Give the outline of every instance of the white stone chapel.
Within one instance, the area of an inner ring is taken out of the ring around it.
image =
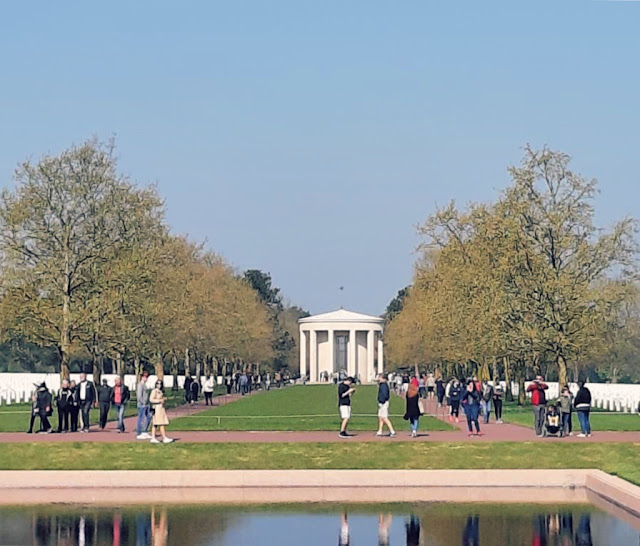
[[[329,377],[342,371],[353,377],[359,378],[363,383],[373,382],[377,374],[383,372],[384,366],[383,343],[383,318],[371,316],[340,309],[340,310],[299,319],[300,335],[300,377],[308,376],[308,380],[313,383],[320,382],[323,372],[327,373]]]

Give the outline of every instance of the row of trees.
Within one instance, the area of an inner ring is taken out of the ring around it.
[[[565,384],[569,372],[588,366],[595,367],[612,382],[629,372],[626,368],[640,356],[640,315],[638,307],[636,221],[625,218],[607,232],[595,227],[593,201],[597,182],[570,171],[569,156],[545,148],[537,151],[527,147],[522,164],[509,170],[513,182],[494,204],[473,204],[461,211],[453,204],[434,213],[419,230],[424,240],[420,248],[413,285],[394,300],[387,313],[390,320],[386,335],[388,356],[395,365],[427,364],[441,367],[446,374],[493,376],[523,382],[528,373],[547,373]]]
[[[112,360],[119,374],[128,366],[139,373],[145,363],[150,363],[161,378],[167,366],[175,377],[181,364],[187,372],[220,372],[228,364],[237,366],[274,361],[274,316],[249,280],[237,276],[222,258],[183,238],[171,235],[165,221],[163,204],[154,187],[139,188],[117,172],[113,143],[103,144],[95,140],[34,162],[28,161],[17,167],[15,190],[5,189],[0,197],[0,245],[1,257],[0,300],[1,333],[12,345],[52,347],[58,351],[61,377],[68,377],[72,357],[82,355],[92,362],[94,375],[99,379],[105,358]]]

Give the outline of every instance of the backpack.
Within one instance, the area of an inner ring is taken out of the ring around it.
[[[483,391],[482,397],[484,401],[489,401],[492,399],[493,395],[493,387],[492,387],[488,384],[484,386]]]

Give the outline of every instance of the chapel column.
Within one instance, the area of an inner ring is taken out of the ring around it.
[[[307,374],[307,360],[306,356],[307,352],[306,333],[304,330],[300,330],[300,375],[304,382]]]
[[[377,369],[378,374],[380,374],[384,373],[384,364],[383,345],[382,332],[380,332],[378,336],[378,371]]]
[[[310,352],[309,366],[310,380],[312,382],[318,382],[318,375],[317,352],[317,336],[316,331],[312,328],[309,333],[310,333],[310,338],[309,342]]]
[[[374,330],[368,330],[367,335],[367,356],[366,377],[362,377],[362,382],[369,382],[373,379],[374,373],[374,334]]]
[[[328,369],[329,375],[333,373],[335,369],[335,347],[334,343],[335,339],[335,333],[333,329],[328,329],[328,334],[329,356]]]
[[[347,374],[352,377],[355,376],[357,355],[357,330],[352,329],[349,333],[349,352],[347,364]]]

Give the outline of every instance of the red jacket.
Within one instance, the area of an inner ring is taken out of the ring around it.
[[[532,392],[531,402],[534,406],[546,404],[546,396],[544,391],[548,389],[548,387],[545,383],[541,382],[533,382],[526,388],[527,392]]]

